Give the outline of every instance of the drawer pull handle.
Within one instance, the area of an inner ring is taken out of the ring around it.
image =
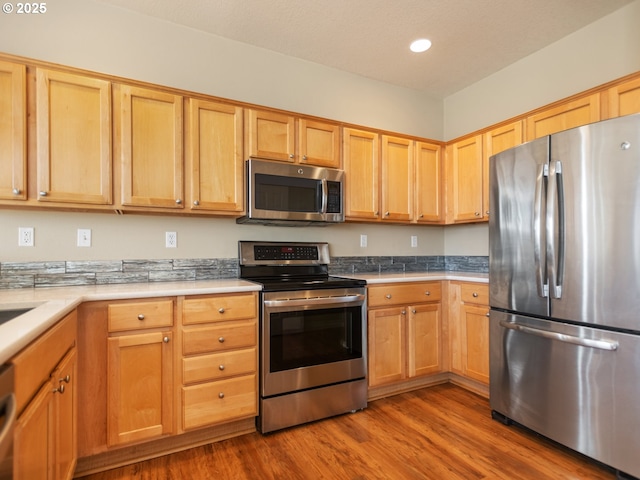
[[[218,339],[219,343],[223,343],[225,342],[225,338],[222,336],[221,335]]]
[[[139,318],[137,319],[141,321],[145,319],[145,315],[144,314],[140,314],[136,317]]]
[[[479,297],[478,296],[478,293],[477,292],[473,292],[472,296],[475,298]]]
[[[71,379],[69,374],[67,374],[67,375],[59,379],[59,383],[63,383],[62,382],[66,383],[70,383],[70,379]]]
[[[391,294],[387,294],[384,296],[388,299],[391,299],[392,297],[392,295]]]
[[[426,291],[425,294],[426,296],[430,296],[430,291]]]
[[[220,366],[219,364],[219,369],[220,371],[224,371],[225,370],[225,366],[221,364]]]
[[[163,337],[163,342],[165,343],[169,343],[170,340],[168,336],[164,336],[166,337]]]
[[[225,395],[223,392],[220,392],[218,395],[219,398],[222,399],[226,396]]]
[[[218,312],[221,314],[223,314],[225,311],[224,307],[222,307],[218,309]]]

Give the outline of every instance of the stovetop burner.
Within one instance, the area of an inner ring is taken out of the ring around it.
[[[330,260],[328,242],[265,242],[239,241],[240,278],[263,284],[263,291],[276,291],[339,288],[364,287],[367,282],[360,280],[328,275],[328,265]]]

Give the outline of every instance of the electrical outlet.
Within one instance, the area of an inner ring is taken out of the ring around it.
[[[362,234],[361,236],[360,234],[360,247],[365,248],[363,247],[367,247],[368,240],[367,239],[367,235]]]
[[[414,235],[415,236],[411,236],[411,246],[412,248],[416,248],[418,245],[418,237]]]
[[[80,247],[90,247],[91,245],[91,229],[78,229],[77,232],[77,246]]]
[[[165,244],[166,248],[177,248],[177,233],[175,232],[166,232],[165,235]]]
[[[19,231],[18,246],[34,247],[34,227],[19,227]]]

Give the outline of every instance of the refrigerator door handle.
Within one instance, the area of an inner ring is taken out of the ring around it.
[[[499,323],[502,327],[520,332],[538,336],[545,338],[586,347],[600,349],[610,351],[617,351],[619,344],[617,341],[605,340],[598,340],[588,339],[560,333],[548,331],[522,325],[512,322],[501,320]]]
[[[542,164],[538,166],[536,178],[533,216],[534,256],[537,289],[539,297],[548,297],[549,293],[548,286],[546,282],[546,276],[545,267],[546,259],[542,258],[543,252],[542,248],[543,240],[543,223],[542,214],[544,206],[544,185],[545,179],[548,175],[548,164]]]
[[[562,165],[560,161],[551,162],[549,174],[547,197],[546,226],[547,262],[547,268],[549,280],[549,288],[551,297],[559,300],[562,296],[562,288],[564,272],[564,258],[565,242],[564,219],[564,192],[562,176]],[[555,214],[557,210],[557,219]]]

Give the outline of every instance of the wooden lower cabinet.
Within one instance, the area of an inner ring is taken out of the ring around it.
[[[441,282],[415,282],[368,286],[369,305],[368,316],[368,380],[371,398],[379,395],[371,390],[383,386],[395,386],[389,389],[385,389],[385,393],[392,393],[395,389],[402,390],[408,386],[407,382],[415,379],[441,373],[443,369],[442,358],[442,325]]]
[[[181,428],[185,431],[223,423],[242,418],[251,418],[257,416],[257,342],[258,334],[257,327],[258,303],[256,293],[232,294],[186,297],[182,304],[182,384],[181,388],[182,418]]]
[[[76,344],[77,318],[74,311],[11,360],[16,370],[16,393],[19,415],[14,434],[14,480],[25,479],[67,480],[73,477],[77,456],[77,424],[76,420],[77,404],[77,367]]]
[[[450,365],[453,381],[484,395],[488,394],[489,376],[489,288],[487,284],[458,282],[451,281],[449,285],[449,311],[447,317],[450,340]]]

